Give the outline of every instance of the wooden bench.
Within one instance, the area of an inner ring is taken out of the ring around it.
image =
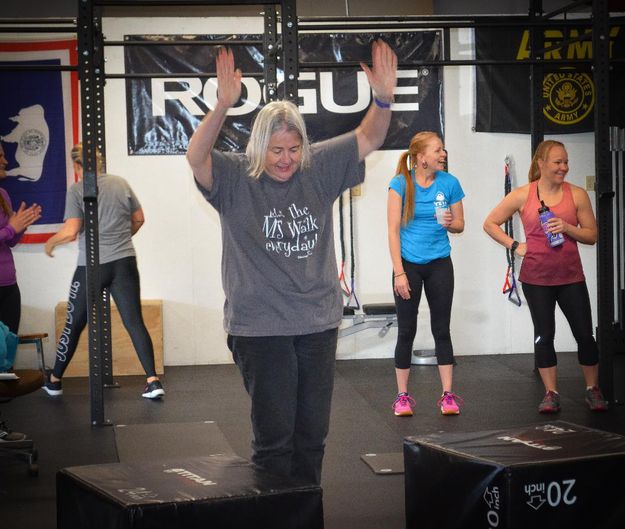
[[[113,375],[145,375],[130,338],[122,323],[116,305],[111,301],[111,325],[112,343]],[[162,300],[141,300],[143,318],[154,345],[154,351],[155,365],[157,374],[164,374],[163,353]],[[87,327],[80,338],[76,352],[64,375],[70,377],[89,376]],[[67,302],[61,302],[56,305],[55,314],[56,342],[58,343],[59,338],[65,324]]]

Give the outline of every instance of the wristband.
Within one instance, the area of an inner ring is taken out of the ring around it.
[[[407,274],[405,273],[407,272],[404,272],[394,275],[394,278],[396,278],[400,277]]]
[[[374,96],[373,100],[376,105],[377,106],[382,109],[388,109],[391,107],[391,103],[387,103],[380,100],[375,96]]]

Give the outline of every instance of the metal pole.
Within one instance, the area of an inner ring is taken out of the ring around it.
[[[542,64],[537,63],[530,66],[530,122],[531,144],[531,157],[535,151],[538,145],[544,138],[544,133],[542,93],[542,86],[544,78],[544,69]],[[543,57],[542,48],[542,40],[543,32],[542,28],[531,25],[529,29],[531,53],[532,59],[536,61],[541,61]],[[542,0],[530,0],[530,5],[529,18],[532,23],[538,19],[542,18]]]
[[[598,233],[597,260],[597,338],[600,354],[599,373],[600,385],[608,401],[615,401],[614,358],[616,351],[614,323],[614,254],[613,239],[614,221],[613,217],[615,192],[613,186],[610,161],[609,112],[609,13],[607,0],[593,0],[593,75],[596,98],[594,111],[595,137],[596,199]]]
[[[296,4],[295,0],[282,0],[281,13],[281,23],[282,53],[284,77],[284,98],[298,105],[298,78],[299,72],[298,67],[299,63],[298,44],[298,23],[296,13]]]
[[[276,62],[278,49],[277,48],[277,18],[275,6],[265,6],[264,17],[264,29],[265,29],[263,42],[264,56],[264,69],[265,95],[267,101],[274,101],[278,98],[277,83],[277,73]]]
[[[91,420],[92,425],[97,426],[108,424],[104,416],[102,343],[103,333],[102,324],[104,317],[100,286],[101,282],[99,262],[98,233],[98,202],[97,175],[98,169],[96,156],[98,120],[103,124],[103,119],[97,102],[103,95],[97,93],[100,83],[99,79],[103,73],[99,64],[95,32],[100,30],[100,19],[96,18],[91,0],[78,0],[78,38],[79,72],[81,87],[81,110],[83,157],[84,221],[86,253],[89,362],[89,369]]]

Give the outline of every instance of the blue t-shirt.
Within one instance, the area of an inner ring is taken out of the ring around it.
[[[438,171],[432,184],[426,188],[420,186],[415,182],[413,173],[411,173],[415,187],[415,207],[413,219],[406,225],[402,225],[400,229],[401,255],[407,261],[418,264],[425,264],[440,258],[449,257],[451,250],[447,231],[442,225],[438,224],[435,215],[435,206],[447,208],[463,199],[465,195],[457,178],[446,172]],[[393,177],[388,187],[401,196],[403,205],[405,197],[406,182],[402,174]]]

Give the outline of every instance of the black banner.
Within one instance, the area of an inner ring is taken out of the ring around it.
[[[205,114],[216,102],[215,58],[218,47],[208,45],[211,41],[232,38],[224,35],[173,35],[143,36],[124,36],[127,41],[183,40],[206,41],[207,45],[125,46],[125,67],[127,73],[179,73],[198,72],[194,77],[128,79],[126,85],[128,151],[130,155],[161,155],[184,154],[194,129]],[[371,92],[364,72],[358,67],[331,68],[334,63],[361,61],[370,64],[371,42],[380,35],[346,33],[342,34],[299,34],[300,73],[299,78],[299,103],[311,142],[320,141],[353,129],[360,123],[371,102]],[[419,68],[399,70],[391,127],[382,149],[406,149],[413,134],[420,130],[432,130],[443,136],[443,87],[442,68]],[[242,151],[247,143],[254,116],[265,103],[261,80],[264,60],[261,46],[234,45],[235,65],[244,72],[242,99],[230,111],[216,147],[222,150]],[[395,50],[401,63],[442,59],[442,36],[439,30],[390,33],[381,36]],[[329,63],[327,68],[312,70],[305,68],[306,63]],[[240,40],[262,39],[260,35],[237,35]],[[278,80],[283,79],[283,71],[278,69]]]
[[[542,90],[543,124],[545,134],[561,134],[594,131],[593,111],[597,102],[591,69],[592,51],[592,40],[567,43],[544,53]],[[529,65],[499,65],[495,66],[478,66],[476,80],[476,132],[500,132],[529,133],[531,112],[530,100],[531,86]],[[530,46],[529,31],[517,28],[495,28],[488,27],[475,29],[476,60],[515,60],[522,61],[530,58]],[[625,63],[612,63],[610,73],[610,126],[625,127],[625,107],[623,95],[625,91]],[[557,45],[563,41],[591,33],[591,28],[570,26],[545,30],[541,42],[544,49]],[[625,58],[625,39],[624,28],[614,25],[610,30],[610,58]],[[559,60],[587,60],[589,64],[555,64]]]

